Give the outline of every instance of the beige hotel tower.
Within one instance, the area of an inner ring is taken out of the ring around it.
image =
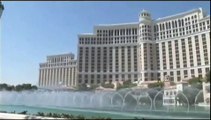
[[[210,68],[210,16],[207,16],[203,10],[201,8],[153,20],[150,13],[144,10],[139,14],[139,22],[103,25],[94,26],[94,33],[82,34],[79,35],[78,52],[78,78],[77,82],[79,83],[97,84],[106,81],[111,81],[130,80],[136,82],[158,80],[164,80],[167,75],[174,81],[181,81],[182,79],[194,77],[204,77]]]
[[[139,22],[102,25],[98,25],[94,27],[94,33],[89,33],[79,34],[77,62],[75,73],[75,79],[71,79],[73,84],[67,84],[70,85],[77,85],[82,83],[93,84],[99,84],[108,81],[119,81],[130,80],[139,83],[143,81],[164,80],[167,75],[172,81],[180,81],[183,79],[194,77],[204,77],[206,73],[210,70],[210,17],[200,8],[196,9],[166,17],[156,19],[152,19],[151,15],[148,11],[144,10],[139,14]],[[49,78],[47,81],[54,81],[52,85],[58,85],[58,81],[65,79],[56,79]],[[44,78],[40,78],[40,85],[47,85],[52,82],[42,82]],[[59,73],[55,75],[63,75]]]

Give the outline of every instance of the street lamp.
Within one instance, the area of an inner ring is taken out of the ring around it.
[[[2,13],[4,9],[4,7],[2,3],[0,1],[0,19],[2,14]]]

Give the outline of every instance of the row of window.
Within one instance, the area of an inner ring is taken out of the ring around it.
[[[175,68],[184,68],[190,66],[190,67],[194,66],[193,51],[194,52],[196,52],[197,62],[195,66],[199,66],[204,64],[207,65],[209,64],[207,47],[206,36],[205,34],[201,34],[201,39],[196,35],[195,37],[194,35],[195,44],[195,48],[193,49],[191,37],[188,37],[188,38],[187,42],[185,39],[181,39],[181,48],[183,49],[179,49],[179,44],[178,40],[174,40],[176,64]],[[153,70],[153,61],[154,57],[153,52],[153,44],[149,43],[144,43],[144,55],[143,53],[144,61],[144,69],[146,70],[150,68]],[[169,58],[169,67],[170,69],[174,68],[173,64],[173,52],[171,48],[172,48],[172,41],[168,41],[167,43],[169,56],[167,56],[166,55],[166,46],[165,42],[162,42],[161,46],[163,62],[163,69],[167,69],[167,57]],[[104,56],[103,59],[104,61],[103,68],[105,68],[107,62],[105,58],[110,57],[108,58],[112,58],[112,47],[110,47],[110,51],[109,55],[106,54],[108,54],[106,50],[104,50],[103,54],[101,54],[100,49],[101,48],[97,48],[99,49],[97,54],[94,54],[94,46],[91,51],[93,62],[92,66],[96,65],[96,64],[93,63],[98,62],[97,66],[100,66],[98,69],[100,71],[101,65],[100,56]],[[79,65],[81,65],[79,68],[83,69],[82,68],[82,52],[83,54],[85,52],[85,56],[86,68],[87,67],[89,63],[87,62],[89,57],[89,52],[88,46],[84,52],[83,52],[81,47],[80,50]],[[160,45],[156,44],[156,48],[157,54],[156,53],[157,61],[160,61],[159,50],[159,46]],[[116,51],[116,70],[119,71],[119,65],[120,67],[118,60],[118,51]],[[112,72],[112,59],[108,59],[110,60],[110,72]],[[130,57],[131,57],[129,53],[128,55],[126,55],[129,59],[128,58],[128,63],[132,62],[131,61]],[[199,42],[202,42],[203,48],[199,48]],[[124,62],[122,64],[122,71],[125,71]],[[190,61],[188,63],[187,55],[189,54]],[[158,70],[160,69],[160,65],[158,62],[157,66]],[[98,61],[94,61],[94,58],[97,56]],[[131,71],[131,64],[129,64],[129,71]],[[119,55],[123,58],[125,58],[126,57],[122,55],[124,54]],[[200,55],[201,50],[204,55]],[[205,63],[201,63],[203,58]],[[133,55],[138,57],[138,56],[134,51],[135,55]],[[182,61],[180,61],[180,57],[182,57]],[[151,64],[147,64],[149,60]],[[148,52],[151,55],[147,56]],[[94,72],[94,67],[92,67],[93,72]],[[188,50],[186,50],[186,45],[188,48]],[[130,53],[130,51],[128,48],[128,52]],[[134,66],[138,66],[135,63]],[[187,64],[191,63],[190,64],[190,65]],[[88,70],[89,69],[85,70],[88,71]],[[103,70],[106,71],[106,69]],[[122,49],[124,48],[123,46]],[[181,56],[180,54],[181,51]]]
[[[174,96],[178,93],[175,91],[165,91],[165,96],[168,96],[171,95],[169,96],[173,95]]]
[[[165,99],[163,100],[164,104],[175,104],[175,100],[173,99]]]
[[[144,77],[144,80],[147,81],[157,80],[161,80],[161,75],[165,76],[168,75],[170,76],[170,80],[173,80],[173,76],[176,75],[177,77],[177,81],[179,81],[183,78],[187,78],[188,76],[188,72],[190,72],[191,77],[196,77],[197,77],[197,76],[195,76],[197,71],[198,73],[198,78],[199,77],[203,78],[202,77],[202,69],[204,69],[204,68],[200,68],[196,69],[190,69],[190,71],[188,70],[180,70],[176,71],[176,73],[175,75],[173,71],[168,72],[170,73],[165,72],[159,73],[143,73]],[[208,66],[207,68],[205,68],[205,74],[206,73],[208,73],[210,69]],[[183,77],[181,76],[181,72],[183,72]],[[139,75],[142,76],[142,73]]]
[[[79,44],[108,44],[123,43],[137,43],[137,36],[132,36],[134,37],[118,37],[112,38],[106,39],[108,38],[102,38],[102,39],[100,38],[96,40],[95,39],[81,38],[80,37]]]
[[[122,29],[108,30],[97,30],[97,35],[105,35],[112,36],[127,35],[137,35],[137,28],[125,28],[127,29]]]
[[[175,40],[174,42],[175,50],[175,54],[176,68],[184,68],[188,67],[188,63],[189,63],[190,63],[190,67],[194,67],[193,51],[194,53],[195,51],[197,60],[196,58],[197,63],[195,66],[199,66],[203,64],[207,65],[209,64],[208,55],[207,44],[206,40],[206,36],[205,34],[201,34],[202,39],[199,40],[198,35],[194,36],[195,43],[195,47],[193,50],[193,47],[191,37],[188,37],[188,41],[186,43],[185,39],[181,39],[181,49],[179,49],[179,44],[178,40]],[[170,58],[169,59],[169,67],[171,70],[174,66],[173,65],[173,60],[172,45],[172,41],[168,41],[168,45],[167,43],[169,49],[167,50],[169,51],[168,54],[170,55],[166,56],[166,49],[165,42],[162,42],[161,50],[162,50],[163,65],[163,69],[167,69],[166,61],[167,63],[166,57]],[[161,61],[160,60],[159,52],[157,50],[157,56],[157,61]],[[200,42],[203,44],[202,49],[199,45],[199,41]],[[203,56],[199,55],[201,54],[201,50],[203,50]],[[188,62],[187,57],[187,55],[190,59],[190,61]],[[159,70],[160,66],[158,65],[157,69]],[[157,43],[157,49],[158,50],[159,47]],[[204,59],[204,63],[202,63],[202,59]],[[182,57],[182,61],[181,62],[180,57]],[[185,49],[187,48],[188,46],[188,50]],[[187,45],[187,47],[185,46]]]
[[[197,19],[193,20],[191,25],[191,22],[184,22],[184,20],[183,19],[179,20],[181,19],[173,21],[170,22],[167,22],[160,24],[154,26],[154,32],[155,40],[166,39],[185,35],[208,29],[210,29],[210,22],[209,20],[205,21],[200,22],[202,23],[197,23]],[[102,33],[101,30],[98,30],[97,34],[97,38],[92,38],[94,37],[88,38],[79,38],[79,44],[107,44],[120,43],[137,42],[137,29],[134,28],[132,29],[111,30],[104,30]],[[143,25],[143,27],[140,27],[140,36],[141,40],[152,40],[151,30],[151,26],[149,25]],[[131,36],[124,36],[122,35],[133,35]],[[134,41],[128,41],[126,40],[131,40],[136,40]],[[118,37],[113,37],[114,35]],[[178,24],[178,28],[177,25],[177,23]],[[118,41],[121,40],[123,41]]]
[[[75,78],[75,72],[76,68],[64,68],[62,69],[53,69],[41,70],[39,74],[39,84],[42,85],[59,85],[59,81],[60,83],[62,79],[62,83],[65,85],[71,85],[73,81]]]
[[[71,56],[66,56],[62,57],[55,57],[47,59],[47,62],[50,63],[56,63],[63,62],[67,62],[73,59]]]
[[[206,22],[204,21],[200,23],[196,23],[191,25],[185,26],[179,27],[181,28],[171,29],[166,29],[162,31],[155,31],[154,37],[155,35],[155,40],[166,39],[174,37],[183,36],[189,34],[190,34],[201,31],[208,29],[210,29],[210,22],[208,19]]]
[[[40,64],[40,68],[53,67],[63,67],[67,66],[76,65],[76,62],[66,62],[64,63],[52,63]]]
[[[138,79],[138,75],[136,74],[126,74],[118,75],[120,74],[113,75],[109,74],[111,75],[98,75],[100,74],[96,75],[92,74],[88,75],[89,74],[83,75],[85,76],[82,75],[80,74],[78,79],[80,80],[78,81],[82,81],[78,83],[82,83],[84,81],[82,80],[87,80],[87,81],[91,79],[92,80],[99,80],[99,82],[112,80],[113,76],[116,81],[122,80],[120,81],[128,80],[137,81]],[[204,69],[204,68],[197,68],[199,69],[182,70],[180,70],[176,71],[177,81],[181,81],[181,79],[189,77],[188,75],[188,71],[192,78],[193,77],[201,77],[202,79],[202,69]],[[173,81],[174,72],[172,71],[171,70],[168,74],[167,72],[159,73],[144,73],[145,81],[160,80],[161,80],[161,74],[164,76],[168,75],[170,76],[170,80]],[[208,73],[210,69],[208,66],[206,69],[205,67],[205,74],[206,73]],[[183,72],[183,77],[181,76],[181,72]],[[196,75],[196,72],[198,72],[198,76],[194,76]],[[133,79],[132,80],[132,75],[135,78]],[[142,74],[139,75],[142,76]],[[84,77],[82,79],[82,76]]]
[[[79,69],[80,73],[83,69],[83,65],[84,67],[84,71],[87,72],[88,72],[90,67],[91,72],[95,72],[95,70],[99,72],[101,72],[101,70],[102,68],[103,72],[111,71],[110,72],[114,71],[112,69],[113,60],[115,57],[115,71],[117,72],[122,71],[120,72],[125,72],[126,69],[125,62],[127,62],[127,64],[128,71],[132,71],[132,61],[130,60],[133,60],[134,65],[134,71],[137,71],[138,67],[137,62],[137,48],[136,46],[130,47],[132,46],[126,46],[124,47],[114,47],[116,48],[110,47],[91,47],[90,49],[87,47],[80,47],[79,52]],[[112,52],[113,48],[115,51],[115,55],[113,59]],[[131,50],[133,47],[133,59],[131,59],[132,55],[131,57],[132,52]],[[120,65],[119,57],[123,58],[122,59],[121,62],[123,63],[121,64]],[[119,70],[119,66],[121,66],[121,70]],[[126,47],[127,49],[127,54],[126,51]],[[121,54],[118,53],[121,51]],[[102,55],[101,53],[102,51]],[[90,55],[91,53],[91,57]],[[84,58],[84,62],[83,60]],[[90,63],[91,61],[91,65]],[[108,51],[110,52],[107,52]],[[126,60],[127,58],[127,61]]]
[[[96,84],[108,81],[109,82],[110,80],[111,82],[114,76],[115,81],[127,81],[125,80],[133,81],[137,81],[138,79],[138,75],[136,74],[126,74],[118,75],[120,74],[113,75],[109,74],[111,75],[102,75],[86,74],[85,75],[79,74],[78,78],[78,82],[79,84],[84,83],[92,83],[90,84],[98,83]],[[135,78],[132,78],[133,77]]]

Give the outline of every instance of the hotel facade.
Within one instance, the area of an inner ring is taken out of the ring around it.
[[[110,82],[130,80],[139,84],[147,81],[164,80],[168,79],[172,81],[179,82],[184,79],[188,79],[192,77],[205,77],[205,75],[210,69],[210,17],[200,8],[166,17],[156,19],[152,19],[151,15],[148,11],[144,10],[139,14],[139,22],[103,25],[98,25],[94,27],[94,33],[86,33],[78,35],[78,44],[77,63],[73,54],[67,54],[51,56],[47,56],[47,63],[40,63],[39,86],[57,86],[62,84],[66,86],[76,86],[83,83],[90,84],[99,84],[105,82]]]
[[[155,20],[151,18],[151,14],[148,11],[144,10],[140,13],[138,22],[132,23],[113,24],[105,25],[99,25],[94,27],[94,33],[89,33],[79,34],[77,66],[77,84],[87,83],[88,84],[98,84],[109,81],[119,81],[130,80],[133,82],[141,83],[141,81],[166,80],[165,76],[170,78],[169,79],[176,82],[193,77],[205,77],[205,75],[210,69],[210,17],[200,8],[170,16],[159,18]]]
[[[77,77],[76,73],[77,63],[75,59],[74,61],[74,55],[71,53],[67,53],[69,54],[64,54],[47,56],[47,62],[44,63],[40,63],[39,76],[39,87],[51,88],[64,87],[76,86],[76,81]]]

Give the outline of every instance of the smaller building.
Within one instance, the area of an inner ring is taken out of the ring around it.
[[[170,81],[164,81],[164,88],[163,101],[163,105],[181,105],[176,101],[176,97],[179,91],[183,91],[185,86],[188,86],[188,82],[186,80],[182,80],[184,81],[178,82],[174,85],[173,84],[172,86]]]
[[[176,103],[176,98],[175,100],[177,93],[177,91],[176,86],[170,86],[172,87],[164,88],[163,103],[163,105],[175,105]]]
[[[66,54],[63,54],[47,56],[47,62],[41,63],[40,62],[39,75],[39,87],[50,88],[56,88],[54,89],[63,88],[70,88],[74,86],[76,86],[77,82],[76,81],[77,78],[76,73],[77,63],[75,59],[74,58],[74,54],[70,53]]]

